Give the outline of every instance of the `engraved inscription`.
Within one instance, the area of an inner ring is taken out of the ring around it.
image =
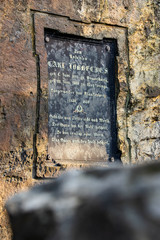
[[[94,146],[104,152],[102,157],[109,155],[111,142],[111,106],[109,80],[109,55],[107,55],[105,48],[105,43],[93,41],[91,42],[69,38],[53,37],[50,36],[50,42],[46,44],[48,60],[49,84],[49,148],[52,156],[58,156],[54,153],[54,149],[61,147],[63,154],[59,158],[72,158],[71,152],[69,155],[64,153],[70,146],[84,146],[91,150]],[[84,157],[84,161],[91,157]],[[82,154],[79,152],[80,158],[82,158]],[[87,156],[91,155],[88,151]],[[73,151],[75,152],[76,147]]]

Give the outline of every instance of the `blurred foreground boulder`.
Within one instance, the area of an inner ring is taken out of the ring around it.
[[[14,240],[106,240],[160,240],[160,163],[149,165],[131,168],[121,168],[93,169],[68,173],[67,175],[61,177],[55,181],[32,188],[30,191],[18,194],[11,198],[7,203],[7,208],[10,218],[14,235]]]

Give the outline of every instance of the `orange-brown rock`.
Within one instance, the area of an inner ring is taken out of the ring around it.
[[[66,1],[62,0],[43,0],[37,1],[25,0],[21,1],[15,0],[0,0],[0,7],[0,95],[0,158],[1,180],[1,209],[3,209],[3,202],[8,196],[24,186],[32,185],[36,167],[38,177],[55,177],[65,170],[75,165],[50,165],[47,161],[47,98],[48,94],[47,81],[47,72],[45,68],[46,55],[44,48],[43,26],[54,27],[65,33],[72,33],[83,36],[100,39],[104,37],[109,38],[116,38],[118,42],[119,56],[117,57],[118,67],[117,96],[117,114],[118,144],[119,148],[122,153],[122,159],[123,163],[136,163],[154,160],[158,160],[160,156],[160,73],[159,69],[160,55],[160,4],[159,0],[114,0],[70,0]],[[4,210],[2,210],[0,224],[2,231],[2,239],[8,240],[7,226],[4,220]]]

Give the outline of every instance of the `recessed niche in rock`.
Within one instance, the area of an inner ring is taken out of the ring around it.
[[[116,149],[116,114],[115,91],[115,70],[117,49],[115,40],[110,40],[106,39],[100,40],[96,40],[61,34],[55,31],[45,30],[45,44],[47,52],[48,71],[49,75],[48,120],[48,131],[49,147],[48,151],[52,159],[62,162],[104,162],[115,155]]]

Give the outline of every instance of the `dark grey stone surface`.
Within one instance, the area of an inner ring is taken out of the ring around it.
[[[59,32],[46,30],[45,37],[45,43],[47,52],[49,81],[49,92],[48,107],[49,115],[48,122],[49,144],[49,153],[54,160],[68,160],[75,161],[79,160],[84,161],[90,160],[95,161],[106,161],[103,159],[108,159],[115,156],[117,151],[116,146],[117,142],[116,129],[116,110],[115,87],[116,65],[116,58],[117,52],[116,41],[112,39],[96,40],[61,34]],[[71,154],[73,148],[78,148],[76,155]],[[97,147],[101,148],[102,153],[98,156]]]
[[[77,171],[69,173],[52,182],[32,188],[30,191],[18,194],[11,198],[7,203],[7,208],[11,221],[14,234],[14,240],[30,240],[34,239],[43,240],[133,240],[143,240],[160,239],[160,163],[150,165],[131,168],[126,168],[91,169],[84,171]]]

